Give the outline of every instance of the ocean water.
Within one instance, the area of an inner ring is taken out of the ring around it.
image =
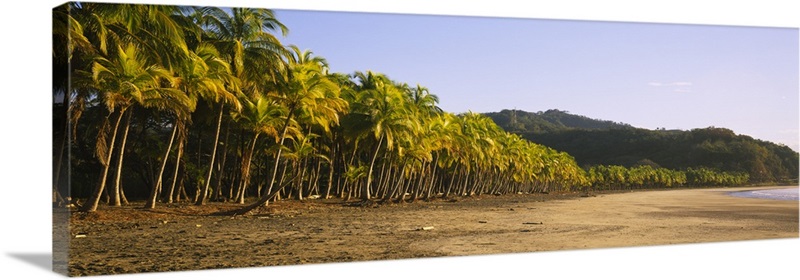
[[[779,189],[757,190],[749,191],[733,192],[729,194],[737,197],[756,198],[766,199],[783,200],[798,200],[800,189],[796,188],[789,188],[785,189]]]

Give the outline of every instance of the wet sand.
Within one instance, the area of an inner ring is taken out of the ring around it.
[[[798,202],[734,197],[726,192],[756,188],[729,188],[630,192],[582,197],[578,194],[487,196],[460,199],[456,202],[441,201],[381,205],[375,208],[350,207],[337,200],[274,203],[268,210],[249,216],[210,216],[205,214],[232,206],[226,205],[162,207],[152,211],[137,209],[135,205],[125,209],[105,209],[93,214],[71,214],[69,274],[88,275],[215,268],[285,265],[450,256],[456,256],[693,243],[790,238],[798,238]]]

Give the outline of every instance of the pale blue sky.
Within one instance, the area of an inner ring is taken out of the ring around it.
[[[291,31],[283,41],[312,51],[328,60],[333,71],[348,73],[370,70],[384,73],[394,80],[426,86],[441,99],[440,107],[451,112],[487,112],[515,108],[528,111],[559,109],[590,117],[627,123],[642,128],[692,129],[713,126],[731,128],[737,133],[785,144],[798,151],[798,32],[796,28],[738,27],[727,26],[518,19],[479,17],[440,16],[277,10],[276,15]]]

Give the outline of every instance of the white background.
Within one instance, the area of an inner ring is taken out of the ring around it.
[[[420,278],[459,279],[552,278],[687,279],[798,279],[797,262],[800,258],[800,238],[777,240],[593,250],[391,261],[219,270],[95,277],[91,279],[214,279],[240,277],[244,278],[343,279],[416,279]],[[2,81],[0,92],[4,98],[0,102],[0,141],[2,164],[0,239],[1,244],[0,263],[5,279],[50,279],[62,277],[51,272],[48,257],[51,251],[50,181],[51,177],[51,105],[50,82],[51,32],[50,9],[64,2],[52,1],[16,1],[3,7],[0,67]],[[534,1],[523,6],[511,0],[448,1],[366,1],[345,0],[327,1],[143,1],[147,3],[242,6],[277,8],[470,15],[570,19],[792,27],[800,26],[794,1],[759,0],[755,1],[662,0],[639,1],[607,0],[602,1],[572,0],[544,4]]]

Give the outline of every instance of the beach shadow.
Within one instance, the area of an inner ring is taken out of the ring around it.
[[[52,253],[8,253],[8,255],[19,260],[26,262],[37,267],[48,271],[52,271]]]

